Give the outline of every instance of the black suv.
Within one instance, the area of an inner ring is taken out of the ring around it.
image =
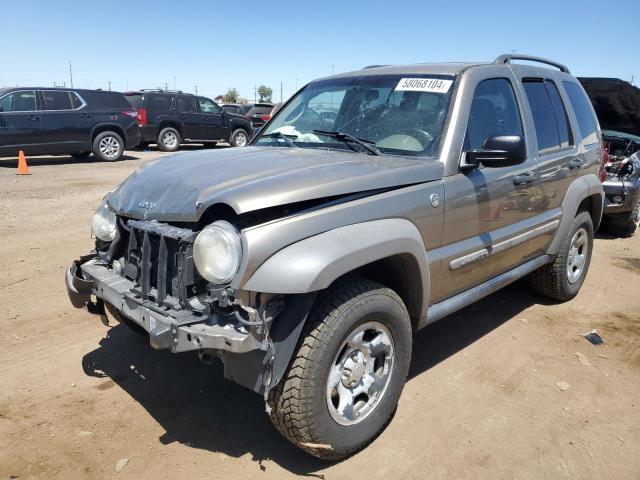
[[[197,143],[214,145],[218,142],[227,142],[234,146],[246,146],[251,138],[253,131],[250,121],[243,116],[224,111],[219,105],[209,98],[178,92],[155,90],[141,90],[124,94],[130,105],[138,111],[138,123],[141,129],[143,147],[154,142],[162,151],[176,151],[183,143]]]
[[[133,147],[139,143],[141,138],[137,122],[137,113],[129,104],[121,93],[97,90],[42,88],[9,88],[0,90],[0,156],[16,156],[21,149],[28,155],[45,155],[68,154],[78,158],[88,157],[92,153],[101,160],[110,161],[118,160],[126,148]]]

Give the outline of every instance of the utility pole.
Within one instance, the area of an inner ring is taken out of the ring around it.
[[[281,81],[280,83],[280,100],[281,104],[283,100],[283,85]]]
[[[257,103],[257,86],[254,85],[254,103]]]
[[[168,91],[168,84],[169,83],[165,82],[165,91]]]
[[[111,91],[111,83],[113,82],[109,81],[107,82],[108,84],[108,90]]]
[[[197,97],[198,93],[198,87],[199,86],[195,85],[195,94]]]
[[[334,75],[334,66],[332,63],[331,68],[331,74]]]
[[[173,77],[174,91],[177,91],[176,80],[176,76],[174,75]]]
[[[128,79],[127,77],[126,82],[126,90],[129,90]]]
[[[71,87],[72,89],[74,85],[73,82],[72,65],[70,60],[69,59],[69,64],[70,82]]]

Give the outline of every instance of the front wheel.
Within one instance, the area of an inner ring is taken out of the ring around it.
[[[231,136],[230,141],[231,146],[238,147],[243,147],[248,145],[249,141],[249,136],[246,130],[241,128],[237,128],[239,129],[234,130]]]
[[[94,156],[103,161],[118,161],[123,155],[125,146],[122,137],[116,133],[111,131],[106,131],[97,135],[93,143],[93,152]]]
[[[316,457],[329,460],[341,459],[366,446],[384,429],[394,412],[405,382],[410,362],[412,341],[410,320],[405,305],[395,292],[374,282],[358,279],[342,280],[320,294],[299,341],[298,349],[283,379],[269,394],[269,404],[272,410],[270,417],[274,425],[289,441]]]
[[[567,301],[577,295],[585,279],[590,263],[593,247],[594,232],[592,219],[588,212],[582,211],[575,217],[564,242],[559,252],[552,263],[545,265],[531,274],[532,286],[537,293],[560,301]]]
[[[622,237],[630,237],[634,235],[640,223],[640,199],[638,199],[631,210],[627,212],[613,216],[608,216],[603,219],[603,222],[607,230],[614,235]]]

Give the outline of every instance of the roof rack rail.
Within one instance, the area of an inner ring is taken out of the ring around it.
[[[158,88],[155,88],[151,89],[141,89],[137,91],[145,92],[149,92],[168,93],[175,93],[182,94],[185,92],[178,90],[166,90]]]
[[[540,57],[522,54],[504,54],[497,57],[493,62],[493,64],[504,64],[511,63],[512,60],[523,60],[541,63],[549,65],[557,68],[561,71],[565,73],[570,73],[569,69],[565,65]]]
[[[377,64],[373,65],[369,65],[362,68],[362,70],[371,69],[375,68],[386,67],[391,66],[387,64],[386,65],[382,64],[379,65]]]

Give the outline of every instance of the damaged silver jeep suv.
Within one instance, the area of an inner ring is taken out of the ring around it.
[[[604,148],[595,114],[580,84],[563,65],[535,57],[503,55],[491,63],[378,66],[313,81],[303,88],[270,120],[248,148],[183,153],[148,163],[105,197],[92,222],[96,250],[74,262],[65,276],[71,303],[104,317],[106,309],[120,322],[147,334],[152,348],[198,353],[203,359],[220,358],[226,377],[263,395],[273,424],[290,441],[320,459],[340,459],[366,446],[390,421],[403,389],[411,359],[412,333],[528,274],[536,292],[564,302],[575,296],[584,282],[603,208],[603,191],[598,175]],[[526,66],[512,60],[529,60]]]

